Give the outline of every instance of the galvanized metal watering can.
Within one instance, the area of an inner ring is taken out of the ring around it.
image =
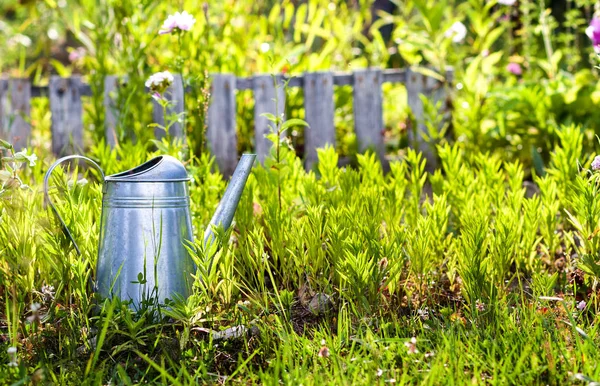
[[[99,165],[87,157],[72,155],[57,160],[47,171],[44,181],[45,197],[80,255],[80,250],[68,228],[50,198],[48,188],[51,173],[60,163],[74,159],[83,159],[98,169],[103,179],[103,195],[96,277],[94,288],[103,297],[118,297],[124,300],[132,300],[133,307],[138,307],[144,299],[156,298],[161,303],[178,295],[186,298],[191,294],[192,276],[196,268],[185,244],[193,238],[189,200],[188,183],[190,179],[183,164],[171,156],[160,156],[130,170],[105,177]],[[241,159],[204,236],[204,243],[213,242],[212,225],[227,229],[230,225],[255,159],[255,154],[244,154]]]

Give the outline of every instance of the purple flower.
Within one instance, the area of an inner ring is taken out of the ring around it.
[[[594,17],[590,23],[590,24],[586,30],[586,34],[592,41],[595,52],[600,54],[600,18]]]
[[[583,299],[582,301],[580,301],[577,305],[577,309],[581,311],[583,311],[585,308],[587,304]]]
[[[600,170],[600,155],[599,155],[595,157],[591,164],[592,170],[596,171]]]
[[[164,22],[160,30],[159,29],[159,34],[168,34],[174,31],[189,31],[195,23],[195,18],[190,14],[186,11],[181,12],[177,12],[173,15],[169,15],[167,19]]]
[[[506,68],[507,70],[508,71],[515,75],[521,75],[522,73],[522,69],[519,63],[512,62],[508,64]]]

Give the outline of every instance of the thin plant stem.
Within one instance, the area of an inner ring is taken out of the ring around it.
[[[161,103],[163,111],[163,128],[165,131],[165,136],[168,142],[169,138],[169,128],[167,124],[167,102],[165,101],[162,102],[164,103]]]

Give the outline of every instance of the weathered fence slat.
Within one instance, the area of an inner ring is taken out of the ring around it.
[[[253,85],[255,104],[254,112],[255,130],[255,149],[259,161],[262,162],[268,156],[272,143],[264,136],[273,131],[274,124],[261,114],[265,113],[270,113],[274,115],[280,114],[284,114],[285,102],[285,91],[283,88],[283,79],[279,77],[274,78],[278,86],[276,87],[272,75],[260,75],[253,78]],[[277,105],[274,101],[277,100]]]
[[[169,134],[173,137],[184,138],[184,124],[185,116],[181,113],[184,113],[184,89],[182,76],[175,74],[173,83],[162,96],[171,102],[171,103],[167,110],[167,115],[172,116],[177,114],[179,121],[171,125],[169,129]],[[164,127],[168,122],[171,122],[163,116],[163,108],[157,101],[153,100],[153,122]],[[155,137],[160,139],[165,136],[165,132],[163,129],[156,127],[154,131],[155,133]]]
[[[30,113],[31,86],[28,79],[14,79],[0,79],[0,137],[11,142],[17,151],[26,147],[30,138],[31,132],[31,127],[28,121]]]
[[[424,114],[424,107],[420,95],[422,94],[426,97],[431,99],[435,103],[445,97],[445,91],[442,83],[435,79],[409,69],[406,75],[406,84],[408,104],[416,121],[416,127],[411,127],[408,132],[408,139],[411,147],[421,152],[427,161],[425,170],[432,171],[437,168],[437,161],[435,145],[426,141],[423,134],[427,134],[427,128],[423,122]]]
[[[333,88],[333,76],[331,72],[315,72],[313,73],[305,73],[304,78],[305,120],[309,124],[309,128],[305,128],[304,132],[305,144],[305,167],[309,171],[318,160],[316,149],[323,147],[328,144],[335,145],[334,109]]]
[[[104,97],[105,119],[105,136],[107,143],[111,148],[115,146],[118,141],[117,126],[119,119],[120,110],[119,107],[119,98],[118,94],[121,80],[118,76],[106,76],[104,84]]]
[[[51,76],[49,84],[49,99],[52,118],[51,122],[52,138],[52,151],[57,155],[63,155],[72,152],[81,152],[83,149],[83,143],[82,139],[83,135],[83,112],[81,98],[81,78],[78,76],[73,76],[69,78],[62,78],[58,76]]]
[[[382,92],[382,70],[374,69],[354,71],[353,102],[355,128],[358,144],[359,152],[364,152],[370,148],[376,152],[382,162],[385,162],[384,131],[383,123]]]
[[[229,74],[211,74],[212,81],[211,90],[211,103],[208,110],[208,116],[207,139],[211,152],[215,157],[221,173],[226,176],[230,176],[233,172],[237,163],[236,105],[235,93],[236,85],[236,76]]]
[[[304,87],[305,119],[311,127],[304,129],[304,147],[305,167],[310,170],[318,160],[317,149],[328,144],[335,146],[334,105],[334,86],[352,86],[355,129],[360,152],[373,148],[387,170],[384,136],[382,83],[405,83],[408,96],[408,104],[417,123],[408,132],[410,146],[422,152],[427,160],[427,170],[432,171],[436,166],[436,154],[434,145],[426,141],[423,134],[427,131],[424,121],[424,106],[419,96],[423,94],[435,103],[446,97],[444,83],[415,71],[399,69],[374,69],[356,70],[352,73],[332,72],[315,72],[289,78],[283,74],[276,75],[277,85],[287,82],[288,87]],[[24,148],[30,139],[31,131],[29,120],[31,97],[46,97],[50,99],[52,142],[52,151],[59,155],[82,150],[83,122],[82,96],[91,95],[91,86],[82,83],[80,77],[62,78],[53,75],[48,86],[32,86],[27,79],[0,79],[0,138],[8,139],[18,148]],[[254,116],[255,120],[255,149],[261,162],[267,157],[272,144],[265,137],[271,130],[271,122],[262,113],[283,114],[285,104],[285,89],[274,86],[272,75],[262,75],[238,78],[229,74],[212,74],[211,97],[207,119],[206,143],[214,156],[223,175],[228,176],[233,172],[237,163],[236,102],[236,90],[252,90],[255,98]],[[109,75],[105,80],[104,106],[105,110],[105,133],[108,144],[112,147],[117,143],[122,108],[118,94],[126,79]],[[165,115],[178,116],[179,121],[170,126],[169,134],[174,137],[185,138],[184,103],[185,92],[192,92],[190,85],[185,89],[182,76],[175,76],[174,83],[165,95],[172,105]],[[153,117],[155,124],[166,125],[162,107],[153,101]],[[448,83],[452,78],[453,72],[450,68],[445,75]],[[163,137],[164,131],[160,129],[155,129],[156,137]],[[443,112],[447,120],[450,111],[445,108]]]

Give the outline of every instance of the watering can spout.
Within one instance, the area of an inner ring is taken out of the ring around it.
[[[214,235],[212,230],[213,226],[219,226],[227,230],[231,224],[240,199],[247,180],[250,174],[256,155],[254,154],[243,154],[236,168],[224,194],[204,234],[204,242],[205,246],[213,241]]]

